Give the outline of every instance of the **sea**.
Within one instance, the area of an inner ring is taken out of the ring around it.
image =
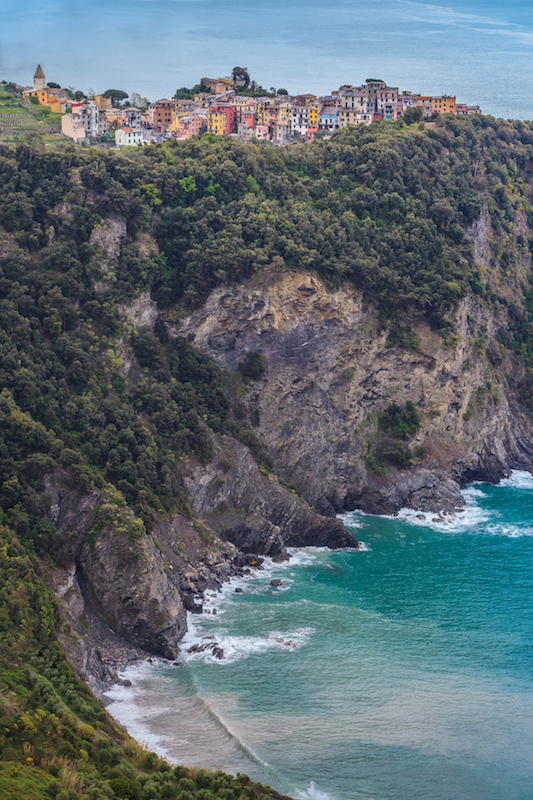
[[[533,120],[533,3],[529,0],[335,0],[89,0],[0,0],[0,78],[30,85],[38,62],[48,80],[92,94],[112,88],[137,93],[151,101],[173,95],[178,88],[196,85],[202,77],[227,76],[235,65],[248,68],[252,79],[266,88],[285,88],[291,94],[304,93],[327,94],[345,84],[359,85],[368,78],[379,78],[400,89],[430,95],[453,94],[457,101],[480,106],[483,112],[507,119]]]
[[[209,594],[205,615],[189,615],[189,630],[177,663],[155,660],[131,667],[124,674],[133,684],[111,689],[109,711],[138,739],[173,762],[243,773],[299,800],[531,800],[533,790],[533,476],[517,470],[496,486],[480,483],[464,488],[465,509],[450,518],[404,510],[395,518],[352,512],[343,517],[362,544],[359,550],[304,549],[291,551],[290,561],[278,565],[266,560],[263,569],[225,584],[222,591]],[[225,657],[219,659],[214,648],[222,648]]]

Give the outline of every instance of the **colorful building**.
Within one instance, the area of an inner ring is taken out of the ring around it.
[[[456,103],[456,97],[447,96],[446,94],[442,96],[434,97],[431,98],[431,102],[432,112],[443,113],[441,114],[451,113],[455,113]]]
[[[126,126],[115,130],[115,143],[117,147],[128,146],[135,146],[141,144],[143,136],[141,130],[133,130]]]
[[[223,104],[210,108],[207,115],[207,128],[208,132],[218,135],[228,135],[234,132],[236,125],[236,111],[234,106],[230,104]]]
[[[172,120],[172,113],[177,102],[166,98],[162,98],[149,106],[149,117],[150,125],[159,130],[166,130],[170,128]]]
[[[309,127],[316,128],[318,131],[318,121],[320,110],[321,104],[316,101],[309,104]]]
[[[327,106],[323,106],[319,112],[318,123],[318,129],[322,131],[335,132],[339,127],[339,110],[337,107]]]
[[[201,108],[197,108],[187,112],[177,112],[173,115],[173,119],[171,127],[172,135],[178,139],[187,139],[194,135],[198,135],[207,129],[207,122],[209,110]]]

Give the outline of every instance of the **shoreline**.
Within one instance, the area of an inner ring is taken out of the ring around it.
[[[135,701],[135,694],[141,690],[138,683],[151,672],[160,680],[172,680],[171,675],[157,677],[157,667],[167,670],[171,668],[179,669],[190,661],[199,659],[222,665],[247,657],[247,652],[228,652],[217,634],[202,630],[204,622],[215,623],[224,618],[223,604],[233,595],[246,594],[269,587],[272,594],[288,590],[292,582],[290,576],[285,578],[281,575],[274,577],[273,573],[313,560],[312,553],[306,555],[307,551],[327,551],[331,548],[310,548],[288,548],[288,559],[280,562],[265,556],[262,563],[241,574],[228,576],[219,588],[204,590],[203,614],[197,614],[189,611],[187,617],[188,630],[179,644],[180,652],[176,660],[144,654],[124,665],[117,673],[118,680],[103,687],[102,698],[107,710],[122,727],[139,743],[150,748],[173,764],[181,763],[170,754],[164,744],[164,735],[149,730],[143,722],[152,715],[153,709],[145,710]],[[301,632],[298,636],[277,637],[265,636],[264,641],[251,644],[251,651],[264,649],[285,649],[290,652],[304,644]],[[204,702],[193,697],[177,697],[175,702],[201,706]],[[251,751],[247,755],[263,769],[267,766]],[[260,588],[252,586],[258,579],[264,585]],[[243,747],[237,736],[238,747]],[[200,714],[204,709],[195,709]],[[131,709],[135,709],[132,714],[127,712]],[[185,766],[198,766],[192,763]],[[120,713],[121,705],[124,713]]]

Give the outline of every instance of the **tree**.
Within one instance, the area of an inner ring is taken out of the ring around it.
[[[48,85],[49,88],[55,88],[59,89],[61,88],[59,84],[54,82],[49,81],[47,85]]]
[[[277,91],[277,95],[288,95],[288,91],[284,88],[279,88]]]
[[[149,105],[149,101],[147,98],[142,96],[137,92],[133,92],[130,97],[131,105],[141,110],[145,110]]]
[[[403,114],[403,118],[406,124],[412,124],[417,123],[421,121],[423,117],[423,109],[419,106],[415,107],[410,107],[406,108]]]
[[[235,86],[243,86],[247,87],[250,82],[250,77],[247,68],[243,68],[237,66],[232,69],[232,75]]]
[[[113,107],[118,107],[120,104],[120,102],[128,98],[128,94],[122,90],[110,89],[103,93],[105,98],[111,98]]]

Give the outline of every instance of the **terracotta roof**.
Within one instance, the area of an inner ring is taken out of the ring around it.
[[[34,75],[34,78],[44,79],[45,77],[40,64],[39,64]]]

